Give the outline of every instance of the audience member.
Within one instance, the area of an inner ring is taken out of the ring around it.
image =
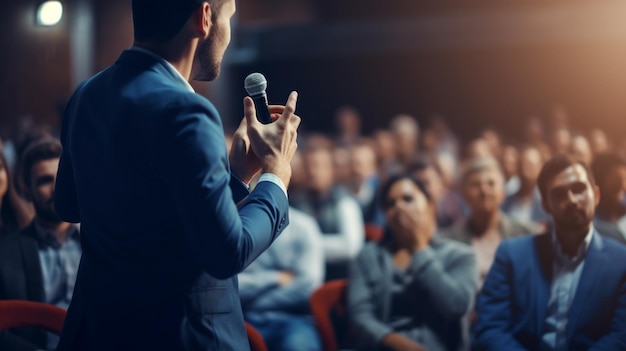
[[[459,143],[457,138],[451,130],[448,125],[443,116],[438,114],[434,114],[431,118],[431,129],[434,133],[437,143],[436,152],[437,154],[444,153],[448,153],[452,155],[457,158],[459,154]]]
[[[543,224],[547,223],[549,219],[541,204],[541,196],[537,188],[537,179],[543,163],[539,150],[533,146],[526,146],[520,151],[519,166],[520,187],[518,191],[514,194],[506,198],[502,206],[503,211],[513,218],[523,222],[535,222]]]
[[[12,181],[14,172],[11,171],[3,155],[0,153],[0,237],[18,230],[29,224],[33,217],[32,212],[19,196]]]
[[[483,130],[481,134],[481,138],[486,141],[488,146],[489,146],[490,154],[497,159],[501,159],[502,145],[502,138],[500,134],[496,130],[492,128],[488,128]]]
[[[470,212],[466,219],[457,223],[451,228],[441,233],[443,237],[454,239],[470,245],[473,249],[476,255],[480,277],[479,287],[481,286],[488,271],[492,264],[497,247],[503,239],[514,237],[539,231],[540,229],[535,225],[518,221],[508,216],[499,209],[504,198],[503,175],[496,160],[492,158],[473,158],[464,164],[461,182],[463,196]]]
[[[396,148],[393,135],[390,131],[382,129],[374,131],[373,136],[378,163],[378,174],[383,178],[385,178],[393,172],[395,162]]]
[[[359,203],[362,211],[364,222],[373,224],[382,225],[384,220],[377,201],[377,192],[380,181],[377,171],[377,165],[376,154],[372,144],[365,141],[361,141],[350,146],[350,165],[349,169],[350,173],[349,179],[348,188]]]
[[[592,162],[594,155],[589,142],[585,136],[581,134],[577,134],[572,138],[571,147],[571,154],[582,161],[588,166],[590,166]]]
[[[603,153],[596,156],[592,164],[592,171],[600,192],[600,199],[595,213],[594,224],[595,228],[599,233],[612,238],[626,244],[626,204],[625,200],[626,184],[626,161],[616,153]]]
[[[446,229],[463,218],[464,218],[464,204],[459,194],[446,186],[443,181],[441,171],[434,163],[427,159],[420,159],[410,168],[409,173],[422,182],[429,193],[433,198],[436,205],[436,211],[437,225],[440,230]]]
[[[474,346],[475,350],[567,350],[571,351],[588,350],[624,350],[626,340],[626,247],[609,238],[598,235],[592,224],[594,209],[599,199],[599,190],[595,185],[593,176],[584,163],[569,156],[558,155],[543,165],[539,178],[539,185],[545,210],[553,217],[554,229],[542,235],[521,237],[502,242],[497,251],[496,258],[478,298],[477,308],[478,316]]]
[[[359,204],[344,188],[335,184],[332,153],[328,148],[318,146],[304,149],[302,154],[307,177],[307,191],[297,196],[289,196],[293,206],[314,217],[319,225],[322,232],[322,239],[326,264],[326,280],[345,278],[347,274],[349,261],[357,255],[364,242],[364,225]]]
[[[611,146],[607,136],[605,132],[598,128],[592,128],[589,132],[589,141],[593,154],[605,153],[611,151]]]
[[[335,115],[335,124],[338,135],[337,136],[336,144],[340,147],[349,147],[358,141],[361,137],[361,117],[358,111],[353,106],[343,106],[338,109]]]
[[[312,292],[321,285],[324,277],[324,258],[320,231],[315,219],[293,208],[289,209],[290,222],[280,237],[244,271],[238,275],[241,301],[245,319],[261,333],[269,349],[273,351],[321,351],[321,345],[307,305]]]
[[[516,147],[510,144],[503,146],[500,161],[505,181],[505,194],[507,197],[512,195],[518,192],[520,187],[519,168],[519,153]]]
[[[494,157],[491,147],[488,141],[482,137],[480,138],[476,138],[470,141],[466,146],[464,154],[466,159],[483,158]]]
[[[395,163],[392,167],[391,174],[402,172],[406,172],[412,163],[413,163],[418,152],[420,133],[420,128],[418,123],[414,117],[406,114],[401,114],[394,117],[390,123],[390,128],[395,145]]]
[[[571,146],[572,138],[570,130],[564,127],[559,127],[554,129],[552,133],[552,147],[554,155],[560,155],[569,153]]]
[[[26,197],[33,203],[35,210],[35,219],[24,229],[0,239],[0,299],[27,300],[47,303],[63,308],[67,308],[71,300],[81,254],[78,229],[75,225],[62,221],[55,212],[53,201],[57,171],[62,148],[57,140],[45,139],[33,143],[25,151],[22,158],[24,184]],[[54,350],[58,341],[58,336],[39,330],[28,330],[0,333],[0,350],[30,350],[41,349]]]
[[[367,243],[351,266],[347,291],[347,306],[350,329],[349,336],[350,343],[358,350],[393,350],[398,351],[421,350],[437,351],[442,350],[462,350],[467,348],[467,316],[472,306],[477,288],[477,270],[475,258],[470,248],[463,244],[436,237],[435,202],[421,182],[409,176],[394,176],[382,187],[381,196],[387,224],[385,236],[380,243]]]

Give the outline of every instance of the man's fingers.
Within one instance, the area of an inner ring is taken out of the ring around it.
[[[293,91],[289,94],[289,95],[288,99],[281,116],[282,119],[287,119],[289,118],[295,113],[298,94],[297,92]]]
[[[248,125],[252,126],[257,123],[259,123],[256,118],[256,112],[253,100],[249,97],[247,95],[244,99],[244,115]]]

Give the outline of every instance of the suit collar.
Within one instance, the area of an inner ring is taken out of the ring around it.
[[[144,69],[152,70],[160,74],[165,78],[181,88],[182,89],[189,90],[193,92],[193,88],[171,64],[156,54],[145,49],[136,47],[131,47],[131,48],[122,52],[115,64],[132,65]]]
[[[36,240],[38,247],[38,249],[47,246],[54,246],[58,244],[56,237],[49,231],[37,224],[34,219],[27,227],[23,229],[22,234],[26,236],[30,237]],[[80,235],[77,227],[73,225],[69,230],[67,237],[67,240],[73,240],[80,241]]]
[[[568,315],[567,334],[568,343],[572,339],[573,333],[577,328],[577,321],[585,311],[588,305],[586,301],[591,293],[598,279],[606,269],[605,267],[607,259],[605,252],[605,244],[603,238],[595,230],[584,262],[584,265],[576,292]]]
[[[24,271],[26,281],[28,297],[33,301],[44,302],[45,296],[43,282],[43,276],[38,252],[39,248],[37,235],[33,221],[29,226],[22,230],[20,234],[20,243],[21,257],[23,261]]]
[[[550,234],[545,233],[536,236],[535,241],[535,250],[537,255],[538,269],[539,273],[537,276],[535,292],[536,296],[537,306],[535,307],[536,315],[535,325],[538,326],[537,335],[541,335],[543,332],[550,295],[550,288],[553,275],[553,269],[554,251],[552,247],[552,242]]]

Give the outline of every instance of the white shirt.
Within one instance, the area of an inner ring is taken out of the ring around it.
[[[568,320],[568,313],[578,287],[586,256],[588,249],[594,234],[593,225],[580,246],[575,257],[570,257],[564,254],[554,232],[552,232],[552,236],[553,250],[554,254],[552,279],[545,326],[540,350],[561,351],[567,351],[566,338],[566,332]]]

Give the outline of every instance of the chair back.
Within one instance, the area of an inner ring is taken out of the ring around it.
[[[324,351],[337,351],[344,333],[346,325],[345,294],[347,283],[346,279],[330,280],[313,292],[310,299],[310,306],[322,344]]]
[[[263,337],[253,326],[246,322],[245,325],[249,343],[250,345],[251,351],[269,351],[266,345]]]
[[[0,303],[0,330],[23,327],[32,327],[41,328],[56,334],[60,335],[66,315],[66,310],[49,304],[38,302],[18,300],[2,300]]]

